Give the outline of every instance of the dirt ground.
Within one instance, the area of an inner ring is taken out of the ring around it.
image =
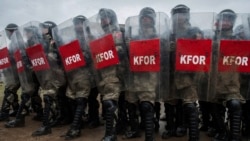
[[[31,119],[33,115],[32,114],[26,117],[26,126],[22,128],[5,128],[4,125],[5,122],[0,122],[0,141],[62,141],[65,139],[59,136],[63,135],[68,129],[69,127],[70,126],[56,127],[52,129],[52,134],[47,135],[39,137],[33,137],[31,136],[32,132],[38,128],[41,124],[41,122],[35,121]],[[81,137],[73,140],[75,141],[83,141],[81,140],[88,141],[100,141],[104,134],[104,126],[100,126],[99,128],[93,129],[84,128],[82,131]],[[162,140],[160,136],[162,134],[164,126],[164,122],[161,122],[161,128],[159,133],[156,133],[156,141],[160,141]],[[184,138],[176,138],[168,139],[168,141],[188,141],[187,137],[182,137]],[[211,139],[206,136],[205,133],[201,132],[201,141],[210,141]],[[128,140],[130,141],[143,141],[144,139],[144,133],[142,133],[142,137],[141,138],[133,139]],[[121,135],[117,137],[119,141],[123,140]]]

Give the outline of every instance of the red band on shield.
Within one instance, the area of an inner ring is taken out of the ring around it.
[[[160,40],[158,39],[151,39],[153,40],[135,41],[130,42],[130,70],[133,72],[159,72],[160,70]]]
[[[62,58],[62,61],[64,65],[65,71],[70,71],[86,65],[85,59],[84,58],[83,53],[78,40],[75,40],[67,44],[60,47],[59,50],[60,54]]]
[[[206,72],[210,71],[211,53],[212,41],[208,39],[209,40],[196,40],[184,39],[180,39],[177,41],[176,54],[176,63],[175,67],[176,71],[182,71],[201,72]]]
[[[18,50],[14,53],[15,61],[16,61],[16,65],[18,73],[20,73],[24,71],[23,61],[22,60],[22,56],[20,50]]]
[[[91,42],[90,43],[90,48],[92,56],[94,61],[95,67],[96,69],[100,69],[111,66],[116,65],[119,63],[119,60],[117,51],[115,46],[114,41],[112,34],[110,34],[98,39]]]
[[[244,41],[222,40],[220,44],[220,51],[219,62],[218,71],[223,72],[233,71],[242,72],[250,72],[249,58],[250,56],[250,41]]]
[[[10,61],[9,54],[7,47],[5,47],[1,49],[0,52],[0,69],[4,69],[10,67],[11,65]]]
[[[43,48],[41,44],[40,44],[33,46],[26,49],[26,52],[30,60],[33,67],[33,70],[36,71],[40,71],[49,69],[50,67],[45,54]]]

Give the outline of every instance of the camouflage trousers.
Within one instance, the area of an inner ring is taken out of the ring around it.
[[[142,101],[148,101],[152,103],[154,103],[155,102],[156,94],[154,91],[140,91],[138,92],[127,92],[125,96],[126,100],[131,103],[135,103],[139,101],[137,100]]]

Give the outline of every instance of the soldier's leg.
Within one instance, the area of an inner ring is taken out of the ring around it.
[[[175,120],[176,126],[176,136],[179,137],[185,136],[187,133],[186,121],[186,117],[184,116],[186,116],[183,109],[184,107],[183,108],[183,104],[182,100],[179,99],[176,105],[175,104],[176,111],[175,116],[176,122]]]
[[[127,101],[125,99],[125,91],[122,91],[119,96],[118,105],[118,119],[116,127],[116,130],[117,134],[124,134],[126,130],[127,126],[128,119],[127,114],[127,108],[126,110],[127,105]]]
[[[175,112],[175,105],[172,105],[171,102],[165,102],[164,104],[166,119],[166,124],[165,129],[167,129],[163,132],[162,137],[163,139],[167,139],[171,137],[175,136],[176,128],[174,116]]]
[[[230,140],[236,141],[240,141],[241,139],[241,134],[240,136],[241,130],[241,116],[242,112],[241,107],[241,102],[239,100],[235,99],[229,101],[228,100],[226,104],[229,111],[227,112],[229,112],[230,126]]]
[[[16,116],[17,112],[19,108],[18,97],[16,90],[13,94],[14,94],[14,99],[12,104],[11,105],[13,110],[10,114],[10,116]]]
[[[153,103],[152,103],[148,101],[142,101],[140,104],[141,109],[144,117],[145,117],[145,141],[154,141],[154,129],[155,131],[154,126],[154,113],[155,115],[154,107]]]
[[[246,137],[250,137],[249,132],[250,134],[250,109],[249,111],[250,107],[250,100],[247,100],[246,103],[245,103],[242,105],[243,115],[242,114],[243,118],[243,124],[242,131],[242,135]]]
[[[209,108],[210,110],[209,103],[205,101],[199,101],[200,108],[201,114],[201,118],[202,120],[200,130],[203,131],[208,131],[208,130],[210,123],[210,115]]]
[[[87,105],[87,98],[85,97],[78,97],[74,100],[76,100],[76,104],[77,104],[74,116],[73,121],[71,125],[69,130],[67,132],[65,136],[65,140],[73,139],[80,136],[81,132],[82,122],[82,116]]]
[[[52,133],[51,129],[51,125],[50,121],[51,117],[55,116],[52,114],[56,114],[55,111],[56,111],[55,108],[56,102],[55,95],[50,95],[46,94],[43,96],[44,102],[44,108],[43,119],[42,126],[36,130],[36,131],[32,133],[32,136],[38,136],[50,134]]]
[[[161,104],[160,102],[156,102],[154,103],[155,117],[155,131],[158,132],[160,127],[159,121],[160,119],[160,112],[161,108],[160,110]]]
[[[4,121],[9,119],[9,114],[11,102],[12,104],[14,100],[14,94],[10,91],[6,89],[4,91],[4,95],[3,99],[2,104],[0,115],[0,121]]]
[[[30,106],[30,94],[24,93],[22,93],[21,98],[21,103],[19,107],[18,111],[16,115],[16,118],[15,119],[10,121],[6,123],[5,122],[5,127],[8,128],[23,127],[25,123],[25,117],[23,116],[26,116],[22,114],[23,110]]]
[[[222,104],[213,103],[211,106],[212,110],[212,116],[213,120],[215,123],[215,127],[216,133],[214,137],[214,139],[215,141],[218,140],[218,141],[222,140],[226,140],[228,139],[227,135],[227,131],[226,126],[224,120],[225,113],[226,109],[225,108]]]
[[[141,136],[140,133],[139,123],[138,110],[139,110],[138,103],[138,99],[136,95],[136,93],[128,92],[127,92],[125,97],[126,97],[127,102],[128,118],[128,124],[130,125],[126,126],[131,128],[127,128],[127,131],[125,133],[123,138],[125,139],[136,138]]]
[[[39,94],[38,93],[38,88],[37,91],[32,95],[31,100],[31,104],[32,108],[36,114],[32,119],[38,121],[42,121],[43,113],[42,99],[41,98]]]
[[[88,99],[88,127],[92,129],[92,128],[96,128],[96,127],[100,126],[99,113],[99,101],[97,99],[99,93],[97,87],[95,87],[91,89]]]

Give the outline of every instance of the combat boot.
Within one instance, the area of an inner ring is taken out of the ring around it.
[[[87,99],[85,98],[76,98],[77,105],[74,117],[73,122],[71,125],[70,129],[68,131],[65,136],[65,140],[70,140],[80,136],[81,132],[82,117],[84,110],[86,107],[87,103]]]
[[[10,121],[6,123],[5,122],[5,127],[8,128],[22,127],[25,126],[25,114],[23,114],[23,111],[25,108],[30,99],[30,95],[25,93],[24,92],[21,96],[21,103],[19,107],[18,111],[16,115],[16,118],[15,119]]]
[[[185,114],[188,120],[189,134],[189,141],[199,141],[199,116],[198,109],[195,104],[196,103],[188,103],[184,105],[185,111],[186,113]]]
[[[230,127],[230,141],[239,141],[241,140],[241,136],[240,132],[241,128],[241,116],[242,112],[241,108],[241,104],[239,100],[233,99],[235,100],[231,100],[227,102],[227,106],[229,110],[228,113],[229,111]]]
[[[141,109],[144,115],[145,119],[145,141],[154,141],[154,129],[155,131],[154,126],[154,108],[152,103],[145,101],[144,101],[140,103]]]
[[[117,141],[117,137],[115,131],[115,125],[116,113],[115,115],[117,108],[117,103],[115,101],[111,100],[105,100],[104,102],[103,100],[103,104],[105,109],[105,116],[106,122],[105,129],[106,127],[105,131],[105,135],[102,139],[102,141]]]
[[[140,135],[139,122],[137,112],[137,105],[133,103],[128,103],[127,105],[129,117],[129,120],[130,130],[126,131],[124,137],[122,138],[126,139],[135,138],[142,136]]]
[[[44,95],[44,102],[45,104],[43,116],[43,122],[41,127],[36,130],[36,131],[32,133],[32,136],[40,136],[50,134],[52,133],[50,123],[49,121],[50,113],[52,110],[51,108],[54,102],[55,102],[52,97],[48,95]]]
[[[172,137],[175,136],[176,129],[174,119],[175,106],[168,104],[169,103],[164,103],[165,111],[166,119],[166,123],[167,123],[165,127],[166,130],[164,131],[162,135],[162,139],[167,139]]]

